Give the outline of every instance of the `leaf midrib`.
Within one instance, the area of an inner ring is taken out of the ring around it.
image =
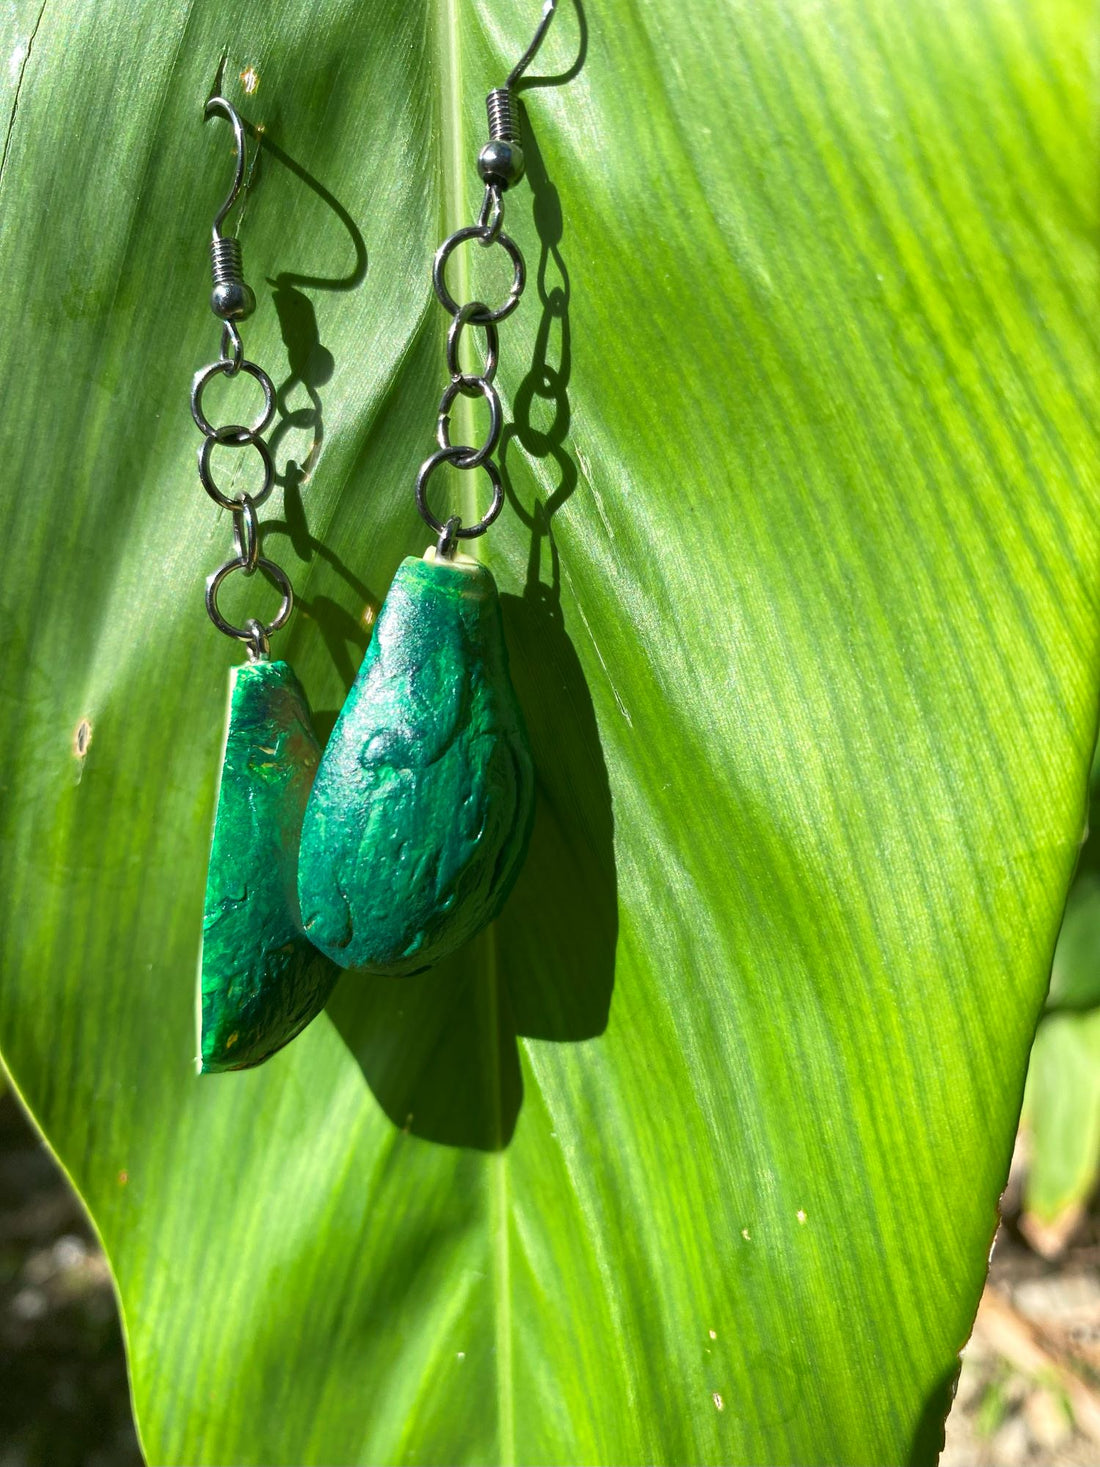
[[[500,1001],[495,929],[491,926],[477,944],[489,1002],[479,1006],[487,1031],[480,1037],[489,1061],[495,1151],[487,1158],[488,1208],[491,1244],[496,1407],[497,1459],[503,1467],[512,1467],[516,1459],[513,1384],[510,1277],[508,1160],[504,1145],[500,1053]],[[467,222],[466,185],[468,162],[465,133],[462,53],[458,0],[435,0],[433,7],[441,84],[440,121],[445,134],[440,140],[440,160],[443,184],[440,240]],[[468,256],[460,247],[452,258],[458,300],[471,300]],[[454,408],[460,442],[471,442],[472,402],[460,393]],[[477,519],[475,475],[466,475],[459,510],[466,523]],[[462,550],[480,559],[481,540],[465,541]],[[446,323],[441,336],[445,342]]]
[[[464,120],[461,33],[458,0],[437,0],[436,8],[442,93],[440,114],[444,135],[441,139],[441,158],[443,181],[440,242],[455,230],[470,222],[466,194],[469,161],[467,152]],[[466,249],[461,247],[452,254],[449,268],[453,272],[456,300],[471,300],[469,262]],[[454,405],[454,421],[459,442],[472,442],[473,402],[461,392]],[[475,473],[464,476],[460,507],[461,518],[468,524],[477,519]],[[464,553],[479,558],[480,541],[466,541],[462,547]],[[445,322],[441,335],[441,354],[449,322]]]

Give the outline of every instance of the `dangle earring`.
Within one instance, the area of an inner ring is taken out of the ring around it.
[[[286,624],[293,606],[293,591],[287,573],[262,554],[257,507],[268,497],[276,477],[271,453],[263,437],[275,409],[275,389],[267,373],[244,357],[238,322],[252,313],[256,300],[243,278],[240,243],[220,230],[245,181],[246,136],[240,116],[226,99],[217,95],[206,104],[204,120],[220,112],[233,126],[237,157],[234,184],[214,220],[211,250],[214,286],[210,307],[223,324],[220,359],[196,373],[191,392],[192,416],[204,438],[198,457],[200,483],[214,501],[232,514],[235,554],[207,579],[206,607],[216,628],[246,645],[248,662],[231,670],[226,735],[205,896],[198,998],[200,1066],[202,1073],[255,1067],[297,1035],[321,1009],[341,971],[311,945],[301,931],[296,886],[298,841],[307,798],[320,755],[305,694],[288,664],[269,660],[269,636]],[[203,392],[213,377],[252,376],[263,391],[264,407],[251,426],[211,426],[203,409]],[[251,577],[258,570],[281,592],[282,603],[268,624],[251,617],[242,627],[228,622],[219,608],[219,590],[233,572]],[[264,477],[260,489],[229,498],[213,479],[211,457],[214,446],[255,447]]]
[[[517,307],[525,284],[524,256],[503,229],[505,192],[524,172],[513,89],[540,46],[556,4],[547,0],[533,41],[505,83],[487,96],[490,139],[477,158],[485,195],[477,224],[453,232],[435,255],[432,286],[451,319],[445,351],[450,378],[438,409],[438,449],[420,466],[414,491],[418,512],[438,537],[422,558],[408,557],[398,568],[356,679],[327,746],[307,807],[300,850],[299,890],[304,927],[311,940],[340,965],[393,976],[419,972],[459,947],[497,916],[523,863],[532,824],[534,781],[529,744],[508,671],[497,587],[488,569],[458,551],[459,542],[482,536],[501,512],[505,495],[493,456],[502,428],[501,404],[493,383],[498,361],[498,324]],[[512,288],[500,306],[456,302],[446,282],[447,263],[457,246],[472,241],[502,247],[513,267]],[[490,508],[476,524],[435,516],[426,497],[431,476],[445,462],[461,470],[484,469],[493,490]],[[489,435],[480,448],[451,443],[450,413],[458,394],[484,398],[489,408]],[[480,375],[465,374],[459,364],[459,342],[466,326],[480,326],[485,332],[485,365]]]

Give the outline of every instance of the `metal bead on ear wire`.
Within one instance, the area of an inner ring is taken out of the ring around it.
[[[214,285],[211,298],[211,309],[216,316],[227,321],[241,320],[252,314],[255,308],[255,295],[243,278],[242,254],[239,241],[234,237],[223,237],[216,233],[211,246],[212,270]]]
[[[335,962],[389,975],[413,974],[437,961],[471,938],[498,914],[523,864],[531,826],[534,797],[533,767],[523,721],[509,677],[497,588],[488,568],[457,552],[459,543],[483,536],[501,512],[505,495],[494,457],[504,418],[494,382],[498,357],[498,324],[517,307],[527,279],[523,255],[503,229],[505,192],[523,176],[523,161],[513,89],[538,48],[554,12],[554,0],[547,0],[535,37],[503,87],[488,93],[489,140],[476,161],[485,190],[478,222],[452,233],[434,257],[433,288],[452,319],[445,345],[450,380],[438,405],[437,448],[421,465],[415,483],[416,508],[437,537],[422,559],[410,557],[400,565],[377,621],[372,642],[325,751],[303,823],[298,886],[305,931]],[[455,301],[446,283],[447,264],[456,247],[475,240],[485,247],[500,245],[512,263],[512,288],[499,306]],[[465,471],[483,470],[493,496],[481,519],[466,525],[458,514],[436,515],[428,501],[429,480],[443,463]],[[488,434],[480,446],[452,443],[450,415],[458,395],[483,398],[489,410]],[[460,335],[471,325],[484,331],[485,363],[480,373],[464,373],[459,360]]]
[[[513,98],[510,86],[490,91],[486,101],[490,138],[479,154],[477,164],[479,175],[487,185],[496,185],[504,189],[519,181],[524,172],[524,162]]]
[[[293,590],[285,571],[262,555],[258,509],[274,484],[274,464],[263,435],[275,411],[275,389],[268,374],[244,356],[238,322],[253,313],[256,298],[244,280],[240,242],[221,233],[222,224],[245,184],[246,134],[239,115],[223,96],[209,100],[204,116],[224,115],[233,126],[237,155],[233,186],[215,218],[211,246],[213,282],[211,309],[223,323],[221,357],[195,374],[191,397],[192,415],[204,438],[199,453],[199,479],[214,502],[232,514],[235,554],[207,579],[206,608],[217,629],[246,645],[249,662],[231,671],[226,735],[205,896],[198,1000],[200,1068],[205,1072],[247,1068],[259,1064],[292,1039],[322,1008],[340,971],[303,936],[295,894],[298,840],[306,801],[320,755],[303,689],[287,663],[269,660],[269,637],[286,623],[293,607]],[[203,405],[203,392],[214,377],[242,375],[255,379],[263,393],[263,409],[251,425],[211,426]],[[250,579],[257,570],[277,587],[282,603],[271,621],[249,617],[239,626],[227,620],[219,606],[220,589],[233,572]],[[214,446],[256,449],[264,478],[259,489],[231,496],[213,479],[211,457]]]

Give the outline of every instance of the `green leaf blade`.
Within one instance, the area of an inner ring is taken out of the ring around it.
[[[507,204],[534,286],[502,333],[510,505],[487,541],[539,774],[540,803],[530,863],[495,929],[436,974],[384,986],[344,979],[327,1016],[255,1074],[194,1079],[191,1002],[228,647],[205,624],[201,583],[228,552],[228,528],[196,485],[186,383],[217,348],[206,306],[205,233],[232,160],[225,132],[198,120],[221,54],[231,97],[269,142],[240,232],[260,303],[245,342],[297,406],[321,398],[321,419],[281,427],[279,465],[299,464],[264,545],[292,574],[301,610],[280,645],[322,714],[338,709],[395,565],[426,543],[410,494],[443,383],[443,316],[429,295],[428,262],[443,233],[473,217],[481,99],[523,47],[530,17],[488,5],[309,6],[284,0],[177,11],[46,8],[25,73],[1,189],[10,573],[0,589],[7,627],[0,1044],[19,1086],[96,1218],[120,1284],[142,1440],[156,1462],[930,1461],[954,1362],[974,1314],[1063,900],[1080,838],[1096,704],[1095,289],[1092,104],[1084,3],[882,6],[653,6],[590,15],[585,65],[567,85],[525,91],[533,166]],[[565,68],[577,51],[576,19],[564,5],[539,66]],[[520,518],[552,496],[554,553]]]

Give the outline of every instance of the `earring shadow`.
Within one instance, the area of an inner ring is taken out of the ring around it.
[[[501,475],[509,503],[531,533],[524,594],[501,598],[513,675],[531,734],[538,778],[531,858],[499,923],[513,950],[523,956],[510,980],[510,999],[518,1035],[566,1041],[595,1037],[606,1027],[613,988],[618,909],[610,787],[591,696],[576,651],[566,631],[560,593],[560,560],[553,536],[553,519],[577,488],[579,475],[567,445],[571,416],[568,388],[572,369],[571,281],[562,250],[564,223],[558,192],[550,179],[534,132],[525,118],[525,155],[540,253],[534,280],[542,308],[531,363],[515,394],[513,419],[501,438]],[[534,492],[526,505],[511,467],[515,447],[551,469],[558,481],[545,499]],[[586,40],[583,10],[578,0],[582,61]]]
[[[597,1037],[607,1026],[613,989],[618,910],[611,795],[595,712],[581,665],[565,627],[552,519],[578,486],[578,469],[566,446],[570,419],[568,388],[571,369],[570,281],[562,251],[563,225],[560,203],[528,122],[523,135],[540,255],[536,279],[542,309],[532,361],[516,392],[513,422],[501,438],[501,475],[509,501],[531,534],[524,594],[500,598],[513,682],[529,730],[536,776],[536,812],[529,855],[501,915],[485,933],[429,973],[393,980],[351,973],[330,1000],[327,1011],[391,1122],[406,1132],[436,1143],[494,1151],[510,1144],[524,1096],[517,1039],[571,1042]],[[527,473],[533,501],[526,506],[508,466],[509,452],[518,446],[530,459],[549,463],[558,481],[545,500],[534,491],[535,477]],[[583,60],[585,37],[583,10],[577,2]],[[580,70],[575,62],[563,80]]]
[[[270,156],[313,194],[342,227],[353,249],[352,267],[345,275],[332,277],[283,269],[269,280],[287,354],[288,374],[276,389],[277,420],[268,441],[277,466],[276,481],[283,490],[283,518],[265,522],[265,535],[287,535],[298,558],[308,563],[319,555],[348,587],[360,608],[377,609],[377,597],[325,544],[310,533],[303,498],[324,442],[324,421],[321,391],[331,379],[336,366],[332,352],[322,343],[316,308],[308,291],[349,292],[358,288],[366,278],[369,261],[363,236],[350,213],[335,195],[259,128],[248,127],[259,146],[259,158]],[[349,686],[370,637],[365,624],[329,596],[297,597],[301,612],[316,623],[334,665],[345,686]],[[308,434],[308,446],[300,460],[282,454],[286,440],[293,431]],[[336,711],[321,711],[314,714],[314,727],[323,743],[337,718]],[[303,393],[306,401],[293,407],[291,397]]]
[[[606,1029],[613,991],[618,914],[610,788],[590,693],[554,596],[543,590],[501,599],[514,685],[529,728],[536,775],[536,812],[529,855],[501,915],[488,930],[428,973],[394,979],[349,973],[330,999],[326,1010],[386,1114],[398,1129],[437,1143],[494,1151],[509,1145],[523,1100],[517,1038],[572,1042],[596,1037]]]

